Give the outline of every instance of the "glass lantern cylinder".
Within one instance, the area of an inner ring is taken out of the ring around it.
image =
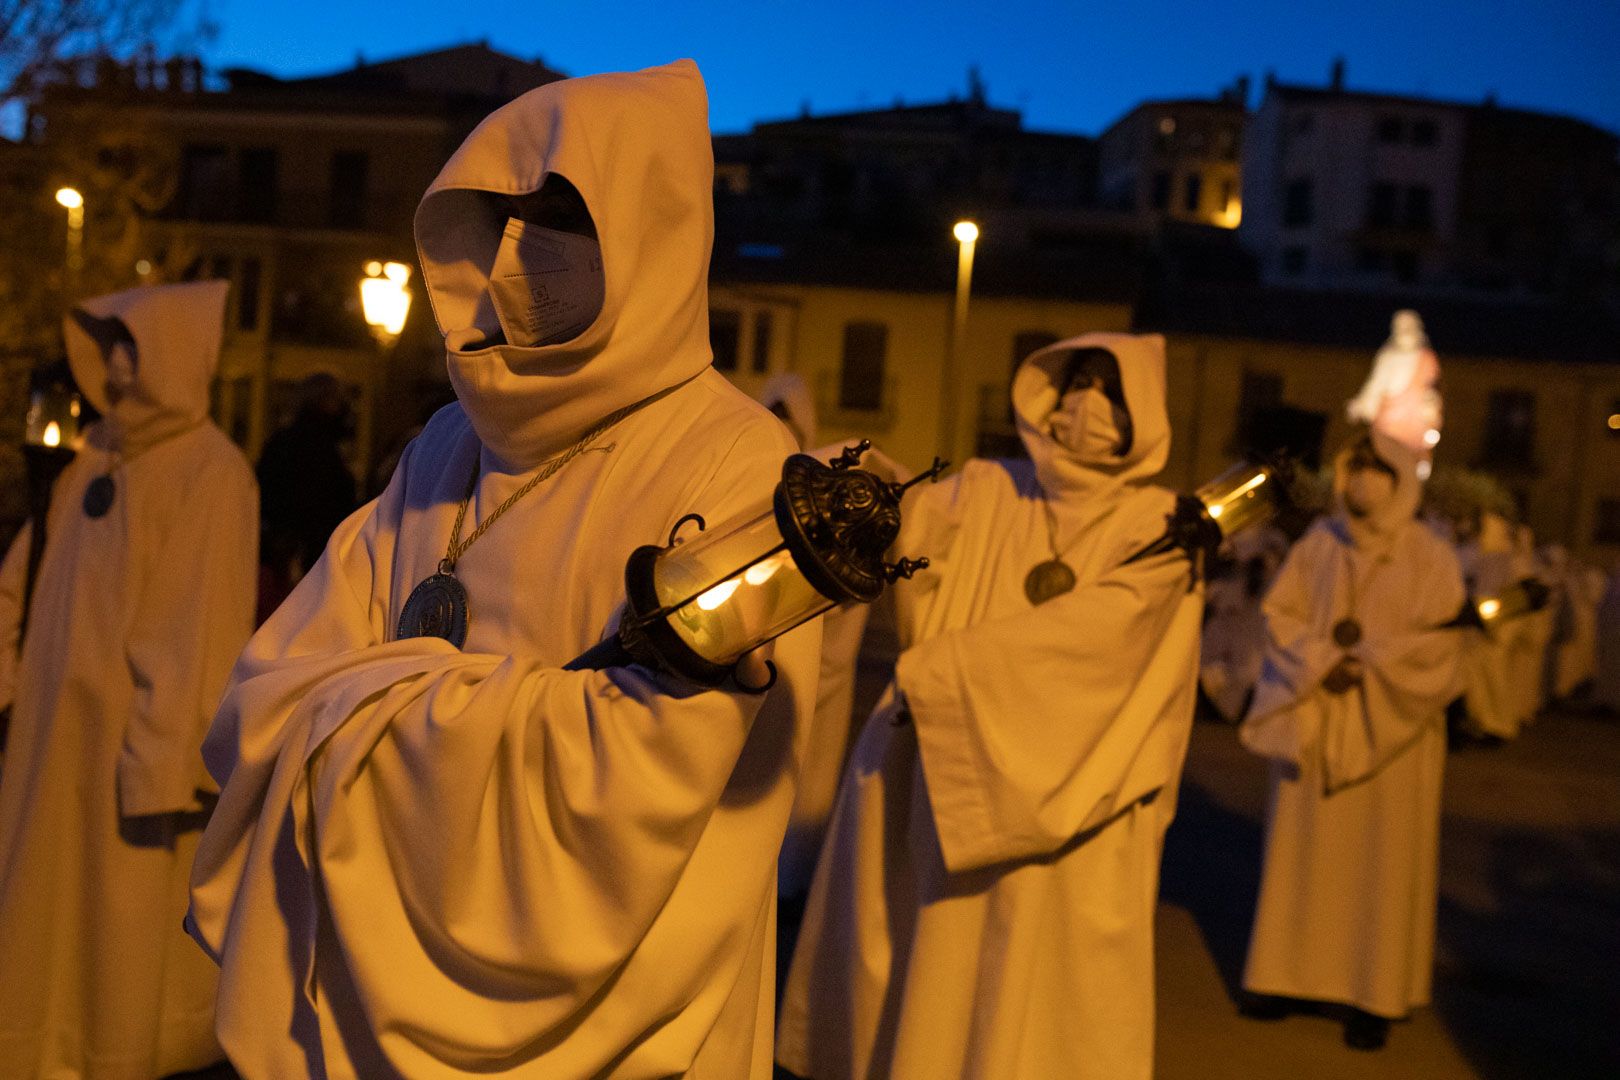
[[[46,450],[75,451],[82,441],[82,398],[72,387],[60,381],[50,380],[35,385],[31,390],[25,421],[24,446]]]
[[[1550,598],[1550,589],[1536,578],[1524,578],[1493,595],[1481,596],[1471,601],[1479,626],[1488,633],[1494,634],[1500,626],[1519,617],[1539,611],[1545,608]]]
[[[1278,457],[1261,461],[1245,461],[1232,466],[1190,495],[1182,495],[1163,535],[1131,556],[1127,563],[1179,549],[1190,555],[1212,555],[1224,541],[1240,532],[1263,524],[1288,505],[1293,466],[1285,459]]]
[[[1243,462],[1233,466],[1197,490],[1196,497],[1209,517],[1219,528],[1223,539],[1269,520],[1281,506],[1281,467],[1275,462]]]
[[[616,636],[567,665],[571,669],[600,668],[632,661],[710,687],[724,682],[744,654],[841,604],[875,601],[887,584],[926,566],[926,560],[883,561],[900,530],[899,500],[910,485],[939,475],[943,461],[908,484],[891,484],[854,465],[870,444],[864,441],[828,465],[802,453],[786,460],[782,479],[770,497],[712,528],[695,514],[681,520],[665,547],[645,546],[634,551],[626,566],[626,612]],[[684,540],[677,538],[682,525],[696,519],[700,535]]]

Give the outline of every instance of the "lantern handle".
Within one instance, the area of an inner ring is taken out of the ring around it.
[[[706,522],[702,515],[697,513],[689,513],[678,520],[671,529],[667,539],[666,548],[672,548],[680,542],[678,535],[683,526],[690,522],[695,522],[700,533],[706,530]]]
[[[731,677],[734,683],[741,692],[757,696],[766,694],[777,684],[779,672],[774,662],[768,659],[765,663],[768,673],[767,681],[761,686],[750,686],[742,682],[738,675],[737,666],[732,667]]]
[[[925,481],[933,481],[949,466],[950,462],[935,455],[932,465],[926,470],[918,474],[909,480],[902,483],[895,483],[888,485],[893,497],[898,500],[912,487]]]

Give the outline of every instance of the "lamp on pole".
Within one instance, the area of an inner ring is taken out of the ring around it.
[[[412,292],[408,285],[413,269],[403,262],[371,260],[364,265],[365,273],[359,284],[362,309],[365,320],[378,346],[378,357],[362,387],[363,401],[356,433],[359,470],[363,481],[370,476],[374,418],[378,385],[381,379],[383,363],[396,345],[405,325],[412,302]]]
[[[65,185],[55,192],[55,201],[67,211],[67,234],[66,243],[68,279],[71,287],[76,288],[83,264],[84,196],[78,189]]]
[[[372,260],[365,265],[365,275],[359,283],[363,314],[372,334],[385,349],[393,345],[402,331],[412,302],[412,293],[408,285],[412,270],[410,266],[400,262]]]
[[[980,232],[976,223],[970,220],[960,220],[953,226],[953,234],[959,245],[954,309],[941,386],[941,428],[939,442],[942,452],[955,456],[958,402],[957,386],[961,351],[964,343],[975,251]]]

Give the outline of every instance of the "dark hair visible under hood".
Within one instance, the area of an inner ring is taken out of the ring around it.
[[[125,322],[117,316],[98,317],[80,308],[74,308],[69,315],[75,322],[96,344],[104,357],[108,356],[115,345],[124,344],[132,355],[139,356],[135,338]]]
[[[1350,471],[1358,468],[1379,470],[1394,479],[1397,475],[1395,467],[1381,457],[1378,453],[1370,433],[1363,433],[1351,443],[1346,461],[1346,470]]]
[[[1058,388],[1059,400],[1077,384],[1095,384],[1118,410],[1124,421],[1120,424],[1121,437],[1117,453],[1121,455],[1128,453],[1132,445],[1134,434],[1130,408],[1125,396],[1118,358],[1108,349],[1092,346],[1073,350],[1069,355]]]

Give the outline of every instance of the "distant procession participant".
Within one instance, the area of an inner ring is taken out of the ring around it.
[[[242,654],[204,752],[224,790],[192,877],[193,935],[221,965],[218,1035],[246,1077],[713,1077],[770,1077],[776,867],[817,670],[815,623],[775,642],[780,679],[768,695],[692,688],[634,666],[577,672],[563,667],[613,631],[631,551],[664,540],[689,512],[717,524],[770,494],[794,445],[780,423],[711,368],[706,279],[713,229],[712,162],[705,87],[694,63],[687,61],[639,72],[563,80],[527,93],[485,119],[444,167],[416,212],[418,251],[457,396],[406,449],[385,493],[341,524],[320,560]],[[757,654],[746,684],[767,681]]]
[[[1200,682],[1205,698],[1220,719],[1233,724],[1241,720],[1260,675],[1265,645],[1265,625],[1261,602],[1290,546],[1287,535],[1280,529],[1270,525],[1233,536],[1227,549],[1233,565],[1230,574],[1208,581],[1201,647]]]
[[[200,746],[232,664],[253,627],[258,501],[252,471],[240,452],[208,419],[209,391],[221,350],[227,282],[137,288],[85,302],[66,319],[67,350],[76,381],[104,418],[87,430],[85,446],[56,482],[47,519],[47,538],[19,660],[13,661],[29,532],[25,527],[0,570],[5,625],[0,626],[0,706],[11,704],[12,720],[0,783],[0,1076],[140,1080],[208,1066],[223,1056],[212,1032],[216,971],[181,931],[187,876],[214,788],[201,763]]]
[[[1498,743],[1517,738],[1526,719],[1533,691],[1525,688],[1519,680],[1538,678],[1534,665],[1536,627],[1527,616],[1508,620],[1490,630],[1472,629],[1463,631],[1464,698],[1470,734],[1484,741]],[[1481,511],[1478,530],[1457,552],[1470,596],[1494,596],[1532,572],[1533,567],[1515,550],[1514,526],[1496,512]]]
[[[1294,998],[1351,1006],[1345,1042],[1362,1050],[1383,1046],[1390,1022],[1429,1002],[1434,950],[1441,781],[1446,750],[1445,706],[1456,695],[1461,634],[1442,625],[1458,615],[1465,596],[1458,562],[1449,545],[1414,518],[1421,490],[1418,453],[1375,432],[1357,439],[1335,462],[1335,511],[1312,527],[1294,546],[1265,602],[1269,641],[1263,674],[1240,734],[1246,747],[1270,761],[1270,787],[1261,888],[1244,976],[1245,1012],[1257,1018],[1280,1018]]]
[[[1153,924],[1163,834],[1171,819],[1195,701],[1201,599],[1186,559],[1176,553],[1122,567],[1121,561],[1162,534],[1176,497],[1150,483],[1169,456],[1163,339],[1092,333],[1039,351],[1023,361],[1012,388],[1018,427],[1032,462],[972,460],[956,477],[910,498],[900,546],[928,552],[934,566],[897,592],[902,650],[893,685],[862,731],[847,767],[791,969],[778,1030],[777,1060],[791,1072],[818,1080],[1046,1077],[1148,1080],[1153,1059]]]

